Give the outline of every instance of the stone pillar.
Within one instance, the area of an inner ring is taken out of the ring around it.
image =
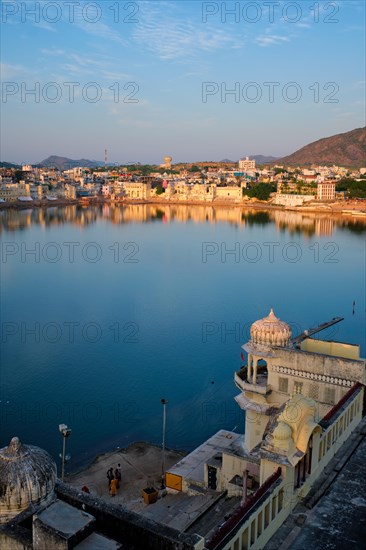
[[[254,359],[253,374],[253,384],[256,384],[257,376],[257,367],[258,359],[256,358]]]

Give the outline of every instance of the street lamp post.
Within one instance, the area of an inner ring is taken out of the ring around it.
[[[63,445],[61,459],[61,468],[62,466],[61,473],[61,480],[64,481],[64,477],[65,463],[68,458],[68,457],[65,456],[66,450],[66,438],[70,436],[71,432],[71,429],[65,424],[60,424],[59,426],[59,430],[63,437]]]
[[[162,489],[165,489],[165,442],[166,422],[166,405],[168,401],[164,399],[160,399],[163,406],[163,429],[162,450]]]

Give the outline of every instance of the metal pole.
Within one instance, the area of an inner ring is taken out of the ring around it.
[[[64,477],[65,459],[66,441],[66,437],[67,436],[63,435],[63,442],[62,459],[62,467],[61,480],[64,481]]]
[[[162,451],[162,487],[164,490],[165,486],[165,442],[166,422],[166,407],[167,401],[164,399],[162,399],[161,402],[163,406],[163,430]]]

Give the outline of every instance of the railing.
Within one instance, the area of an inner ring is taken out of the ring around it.
[[[362,385],[360,382],[356,382],[351,388],[341,399],[323,418],[320,423],[322,426],[322,423],[328,423],[337,413],[343,406],[354,394],[358,389],[362,387]]]
[[[257,376],[255,384],[252,380],[247,380],[248,371],[248,367],[246,366],[239,370],[235,372],[234,380],[238,388],[242,390],[256,391],[263,394],[269,393],[270,387],[267,383],[268,379],[268,374],[267,367],[258,365],[257,368]],[[253,374],[253,368],[252,371]]]
[[[247,377],[248,367],[249,366],[245,365],[240,370],[235,373],[242,381],[247,382]],[[260,375],[268,375],[268,373],[267,366],[259,365],[257,367],[257,374]]]
[[[317,460],[317,466],[323,469],[350,435],[362,418],[362,408],[364,393],[364,387],[362,383],[357,382],[343,397],[323,418],[318,424],[324,429],[320,436]]]
[[[205,547],[209,550],[213,550],[219,546],[235,527],[239,527],[244,521],[251,510],[273,486],[281,476],[281,468],[278,468],[259,488],[254,494],[248,497],[243,505],[239,507],[227,521],[218,528],[209,541],[206,542]]]

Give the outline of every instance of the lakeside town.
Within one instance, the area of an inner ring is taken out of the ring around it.
[[[87,203],[97,201],[117,203],[139,202],[184,203],[198,204],[209,203],[244,205],[266,204],[273,207],[304,208],[312,210],[326,209],[349,213],[353,211],[366,216],[366,167],[354,169],[342,166],[326,166],[312,165],[308,167],[279,165],[257,165],[255,160],[248,157],[241,159],[238,163],[228,162],[208,162],[192,164],[172,164],[172,157],[166,156],[162,165],[106,166],[97,168],[78,166],[63,170],[56,167],[24,165],[20,168],[0,168],[0,207],[43,206],[49,203],[67,204],[77,202]]]

